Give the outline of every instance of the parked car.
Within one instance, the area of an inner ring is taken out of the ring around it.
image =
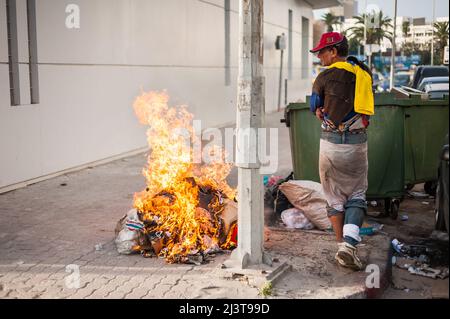
[[[449,153],[448,134],[446,138],[446,143],[443,148],[441,153],[440,164],[438,171],[438,183],[436,193],[436,224],[435,226],[437,230],[449,232]]]
[[[449,70],[447,66],[418,66],[414,74],[411,87],[415,89],[417,89],[420,83],[424,78],[431,77],[448,77],[449,75]]]
[[[394,87],[408,86],[410,82],[410,74],[411,73],[402,71],[400,72],[395,73],[394,78]]]
[[[383,86],[383,84],[385,81],[383,75],[377,72],[375,72],[372,74],[372,78],[373,80],[372,85],[373,91],[378,92],[382,92],[385,90]]]
[[[377,87],[376,92],[386,92],[390,90],[390,83],[389,79],[385,78],[382,78],[384,79],[380,81]]]
[[[423,91],[428,94],[429,98],[432,99],[444,99],[444,95],[449,95],[449,84],[448,82],[446,83],[431,83],[425,84]]]
[[[424,91],[425,85],[429,84],[442,83],[449,83],[449,77],[444,77],[438,76],[440,77],[427,77],[422,79],[418,86],[418,90]]]

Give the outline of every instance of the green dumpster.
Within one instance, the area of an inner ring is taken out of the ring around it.
[[[368,131],[368,148],[369,170],[368,175],[369,187],[367,193],[367,199],[385,199],[385,212],[396,219],[399,206],[399,200],[403,197],[406,183],[415,183],[437,178],[437,170],[439,154],[443,140],[448,131],[448,99],[439,101],[422,101],[418,96],[408,99],[396,99],[393,94],[375,94],[376,113],[371,119],[371,124]],[[290,130],[290,138],[294,175],[295,179],[302,179],[320,182],[318,170],[319,144],[321,131],[319,122],[309,109],[309,96],[306,103],[291,103],[286,110],[285,121]]]
[[[444,100],[437,100],[423,101],[417,96],[407,101],[404,109],[405,115],[405,185],[412,186],[419,183],[436,182],[439,163],[439,155],[449,130],[448,120],[449,118],[449,101],[447,95]],[[430,192],[426,186],[427,192]]]

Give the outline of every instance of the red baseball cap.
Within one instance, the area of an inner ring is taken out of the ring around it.
[[[329,32],[322,34],[319,44],[309,52],[313,53],[317,52],[324,48],[328,47],[341,43],[345,38],[343,35],[337,32]]]

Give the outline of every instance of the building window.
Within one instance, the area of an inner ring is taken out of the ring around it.
[[[230,4],[230,0],[224,0],[225,22],[225,85],[230,87],[231,83],[231,71],[230,67],[231,51],[231,45],[230,24],[230,15],[231,11]]]
[[[24,99],[21,98],[20,64],[28,64],[30,99],[24,103],[39,104],[39,87],[38,66],[37,43],[36,18],[36,0],[26,0],[26,8],[28,32],[28,55],[29,59],[27,63],[19,63],[18,34],[17,5],[16,0],[6,0],[7,31],[8,39],[8,59],[9,71],[10,93],[11,106],[17,106],[22,104]],[[18,7],[25,10],[25,7]]]
[[[292,81],[293,75],[292,76],[293,65],[293,11],[289,9],[288,24],[288,79]]]
[[[302,79],[306,79],[309,78],[310,71],[309,58],[309,32],[310,34],[309,25],[309,19],[302,17]]]
[[[19,69],[18,46],[17,18],[16,1],[14,0],[7,0],[6,3],[7,23],[8,45],[8,57],[9,71],[10,93],[11,105],[13,106],[20,105],[20,90]]]
[[[39,86],[38,65],[37,42],[36,19],[36,0],[27,0],[27,14],[28,34],[29,56],[29,65],[30,87],[30,94],[31,104],[39,104]]]

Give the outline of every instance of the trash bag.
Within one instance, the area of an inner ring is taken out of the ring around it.
[[[306,217],[302,211],[296,208],[292,208],[286,210],[281,213],[281,218],[283,222],[287,227],[288,228],[294,228],[299,229],[310,230],[314,228],[314,226]]]
[[[327,202],[324,196],[321,184],[311,181],[295,181],[291,180],[280,185],[279,188],[281,191],[294,206],[296,208],[302,211],[306,217],[313,225],[322,230],[331,228],[331,224],[327,215]]]
[[[284,183],[288,181],[293,179],[293,172],[285,178],[278,179],[276,183],[268,187],[267,188],[265,194],[265,201],[270,207],[274,209],[275,213],[280,214],[285,210],[289,209],[294,207],[289,201],[285,194],[279,190],[279,186]]]
[[[139,245],[139,234],[145,225],[140,221],[140,220],[136,209],[131,209],[125,216],[119,220],[115,230],[116,234],[115,244],[117,249],[120,254],[131,254],[137,252],[134,248]]]

